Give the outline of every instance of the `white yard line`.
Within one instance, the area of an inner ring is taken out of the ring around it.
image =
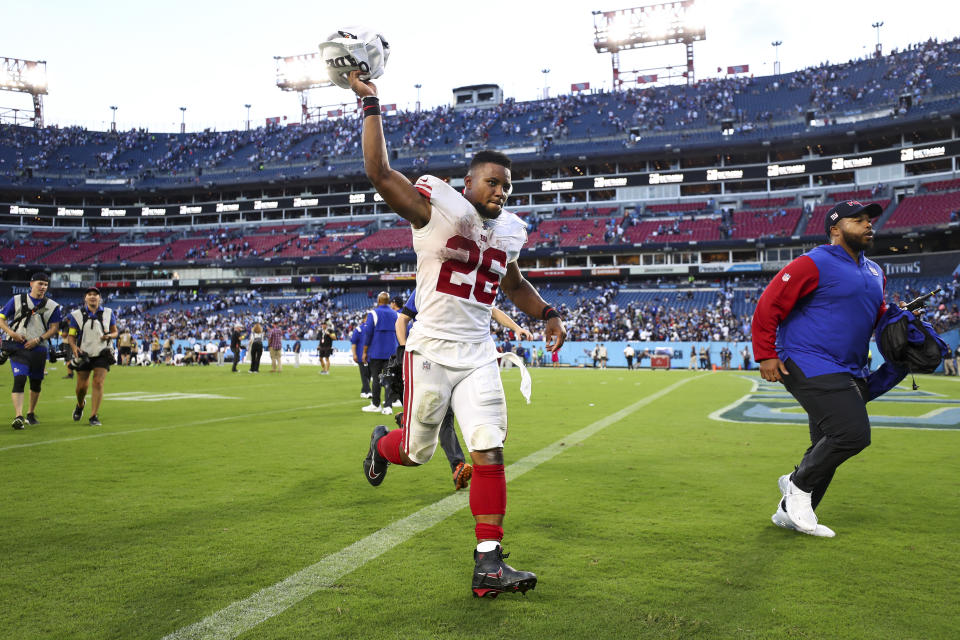
[[[9,450],[97,438],[117,436],[197,426],[266,415],[273,415],[281,413],[332,407],[347,404],[356,404],[356,400],[346,400],[337,402],[281,409],[208,419],[163,426],[112,432],[102,432],[85,435],[19,444],[0,447],[0,452]]]
[[[340,578],[447,518],[468,505],[468,492],[453,494],[379,530],[343,549],[326,557],[271,586],[263,589],[243,600],[235,602],[202,620],[166,636],[163,640],[218,640],[232,639],[288,609],[319,590],[333,586]],[[589,425],[538,451],[510,465],[506,470],[508,482],[550,460],[565,450],[624,418],[702,375],[679,381]]]

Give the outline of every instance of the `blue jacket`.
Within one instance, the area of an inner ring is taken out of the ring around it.
[[[354,328],[351,334],[350,339],[351,344],[356,347],[358,356],[362,356],[363,339],[364,335],[363,330],[364,325],[359,325]]]
[[[396,330],[397,313],[388,305],[379,305],[369,313],[363,326],[363,345],[368,347],[367,359],[388,359],[396,353],[398,345]]]
[[[885,276],[880,266],[860,254],[855,262],[840,245],[821,245],[794,260],[778,273],[765,290],[758,303],[753,322],[754,359],[758,361],[774,357],[784,360],[790,357],[807,377],[844,372],[865,379],[869,373],[867,362],[870,338],[879,318],[887,309],[884,299]]]

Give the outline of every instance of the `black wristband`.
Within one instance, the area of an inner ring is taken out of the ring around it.
[[[554,307],[547,305],[549,306],[545,307],[542,313],[542,320],[548,320],[555,317],[559,318],[560,316],[559,311],[558,313]]]
[[[380,107],[379,98],[375,96],[367,96],[362,99],[362,104],[363,118],[376,115],[381,115],[381,111]]]

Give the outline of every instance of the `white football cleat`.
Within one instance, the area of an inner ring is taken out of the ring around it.
[[[372,404],[362,407],[361,411],[366,412],[380,412],[380,407]]]
[[[397,399],[391,405],[395,408],[402,408],[403,405],[401,400]]]
[[[372,398],[372,392],[364,392],[360,394],[360,398],[363,399],[367,399]]]
[[[392,415],[393,411],[391,407],[386,406],[382,408],[381,413],[384,415]]]
[[[782,506],[783,500],[778,504],[776,512],[771,517],[772,522],[779,527],[804,533],[817,537],[824,537],[831,538],[836,536],[835,532],[830,528],[818,523],[814,531],[808,532],[801,529],[792,521]]]
[[[783,495],[786,513],[799,530],[812,535],[816,529],[818,522],[812,507],[811,493],[800,490],[790,479],[789,475],[779,477],[778,485]]]

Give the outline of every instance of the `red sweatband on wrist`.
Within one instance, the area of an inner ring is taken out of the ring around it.
[[[469,498],[472,515],[500,515],[505,514],[507,497],[504,465],[474,465],[470,488],[470,494]]]
[[[548,320],[554,317],[560,317],[560,315],[553,306],[549,306],[545,307],[542,313],[542,320]]]

